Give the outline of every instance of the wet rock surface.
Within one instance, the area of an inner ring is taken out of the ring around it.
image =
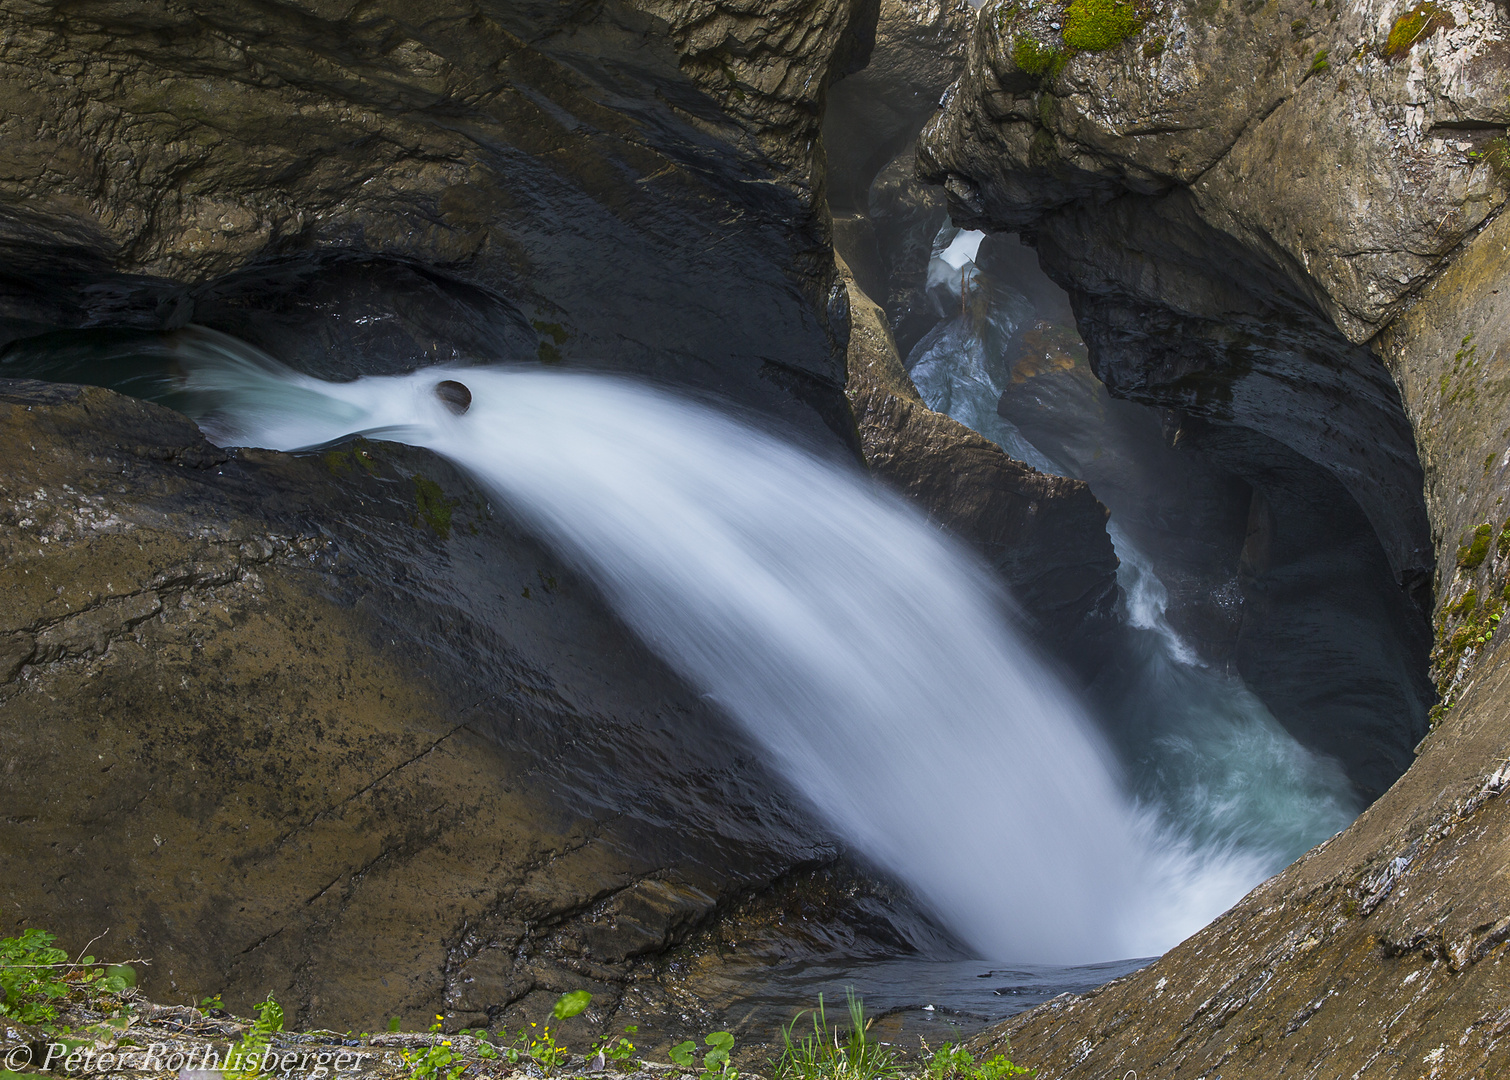
[[[1035,634],[1048,649],[1086,671],[1093,667],[1114,623],[1117,559],[1105,530],[1107,512],[1082,481],[1044,474],[1011,457],[989,440],[923,403],[898,357],[883,312],[849,279],[853,325],[849,350],[849,396],[854,408],[865,458],[873,473],[977,550],[996,568],[1041,635]]]
[[[1031,234],[1048,272],[1068,288],[1095,367],[1113,393],[1180,410],[1188,436],[1258,491],[1243,558],[1255,616],[1268,602],[1321,613],[1338,580],[1328,545],[1364,544],[1363,521],[1380,544],[1371,586],[1357,578],[1354,617],[1368,604],[1432,606],[1435,613],[1434,675],[1445,702],[1409,769],[1350,828],[1274,878],[1149,968],[1087,995],[1063,998],[1003,1025],[980,1045],[1010,1035],[1015,1054],[1050,1077],[1313,1075],[1491,1077],[1510,1069],[1504,873],[1510,836],[1503,798],[1510,746],[1506,661],[1497,628],[1510,556],[1499,540],[1506,518],[1505,337],[1503,189],[1489,148],[1504,132],[1505,11],[1496,6],[1281,5],[1159,5],[1128,40],[1029,75],[1011,57],[1024,35],[1046,48],[1062,44],[1043,18],[1003,3],[984,7],[966,82],[922,142],[929,175],[947,184],[956,216]],[[1367,709],[1396,713],[1420,691],[1415,664],[1404,681],[1379,680]],[[1345,666],[1346,619],[1322,633],[1315,671]],[[1404,744],[1374,730],[1370,749],[1399,758]],[[1329,471],[1334,495],[1304,470]]]
[[[70,7],[24,2],[5,8],[0,51],[0,342],[61,328],[102,325],[160,330],[197,322],[248,340],[286,362],[326,376],[382,373],[458,359],[592,362],[710,388],[828,441],[852,438],[842,395],[844,319],[834,279],[813,156],[826,83],[863,63],[874,31],[874,8],[861,0],[786,0],[758,5],[648,0],[581,7],[554,3],[235,4],[212,1],[155,6],[94,0]]]
[[[563,990],[590,989],[601,1023],[632,1017],[655,1046],[679,1012],[656,983],[659,957],[751,897],[833,862],[837,847],[756,761],[727,723],[620,626],[591,588],[520,532],[446,462],[420,450],[363,440],[304,455],[214,448],[179,414],[103,390],[9,380],[0,384],[0,554],[0,717],[0,889],[11,926],[44,924],[78,946],[109,926],[114,950],[153,958],[142,989],[172,999],[222,993],[239,1010],[271,990],[299,1024],[371,1029],[396,1014],[422,1026],[440,1012],[453,1028],[537,1018]]]
[[[1160,4],[1132,37],[1104,51],[1078,53],[1033,75],[1013,59],[1025,41],[1047,50],[1064,48],[1048,12],[995,2],[982,8],[968,75],[920,143],[922,171],[951,191],[955,219],[1033,235],[1048,271],[1070,291],[1097,369],[1114,393],[1260,429],[1335,473],[1374,523],[1397,577],[1410,589],[1424,582],[1432,566],[1428,528],[1417,498],[1421,479],[1393,387],[1363,344],[1505,200],[1488,148],[1510,120],[1500,95],[1510,21],[1496,5],[1445,4],[1406,49],[1393,50],[1388,39],[1400,10],[1372,3],[1323,7],[1297,2],[1262,9],[1236,4]]]

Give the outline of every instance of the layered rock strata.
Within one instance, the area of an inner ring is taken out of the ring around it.
[[[66,6],[22,0],[0,16],[0,342],[61,328],[108,325],[167,330],[194,321],[251,341],[285,361],[328,376],[389,372],[447,359],[597,362],[713,389],[825,439],[853,439],[842,398],[844,314],[829,255],[816,153],[821,104],[829,80],[864,63],[876,16],[865,0],[778,0],[761,4],[620,0],[588,7],[543,2],[319,4],[291,0],[255,5],[206,0],[145,4],[98,0]]]
[[[1093,669],[1115,623],[1117,559],[1105,527],[1107,512],[1082,481],[1044,474],[1010,457],[995,444],[950,417],[927,408],[904,370],[887,326],[885,313],[863,293],[846,270],[853,322],[848,355],[848,394],[858,422],[864,456],[873,473],[979,552],[996,569],[1026,613],[1039,642],[1086,673]]]

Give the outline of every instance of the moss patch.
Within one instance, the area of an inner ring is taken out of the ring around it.
[[[1067,47],[1087,51],[1103,51],[1111,48],[1135,34],[1145,20],[1138,7],[1129,0],[1072,0],[1067,9],[1063,38]]]
[[[1036,78],[1051,78],[1059,73],[1063,68],[1067,59],[1064,53],[1055,47],[1042,44],[1030,36],[1020,35],[1013,40],[1012,49],[1012,58],[1017,67],[1027,74]]]
[[[1456,26],[1454,18],[1447,10],[1431,0],[1426,0],[1397,17],[1380,52],[1385,58],[1393,60],[1405,55],[1415,45],[1440,29],[1450,29]]]
[[[450,539],[454,509],[460,500],[447,498],[439,484],[419,474],[414,474],[411,478],[416,490],[416,524],[425,523],[442,540]]]
[[[562,359],[560,348],[570,336],[569,331],[560,323],[533,320],[531,325],[541,337],[551,339],[541,341],[537,350],[537,357],[541,362],[550,364],[559,363]]]
[[[1457,562],[1459,567],[1466,570],[1474,570],[1483,563],[1489,551],[1493,529],[1491,523],[1485,522],[1476,527],[1470,539],[1457,550]]]

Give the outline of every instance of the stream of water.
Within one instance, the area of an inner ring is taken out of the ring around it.
[[[190,366],[184,386],[201,403],[204,427],[220,443],[291,449],[321,445],[358,432],[431,448],[469,471],[593,580],[646,642],[749,732],[784,776],[844,838],[903,881],[982,957],[999,961],[1074,964],[1156,954],[1210,920],[1264,873],[1264,861],[1223,840],[1205,847],[1156,807],[1130,797],[1121,768],[1092,723],[1012,627],[1005,598],[986,567],[855,468],[821,459],[714,408],[623,378],[529,368],[428,369],[406,376],[326,383],[233,350],[210,351]],[[463,378],[473,395],[470,411],[455,416],[436,396],[438,382]]]

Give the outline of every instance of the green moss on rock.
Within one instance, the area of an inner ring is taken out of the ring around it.
[[[1484,562],[1489,550],[1493,531],[1491,523],[1485,522],[1476,527],[1469,541],[1459,548],[1457,554],[1457,563],[1460,568],[1468,570],[1476,569]]]
[[[1455,616],[1466,614],[1475,610],[1478,605],[1478,596],[1476,590],[1470,589],[1458,602],[1447,609],[1447,614]]]
[[[1450,29],[1456,26],[1455,19],[1447,10],[1431,0],[1427,0],[1408,10],[1396,19],[1381,52],[1386,59],[1396,59],[1406,54],[1414,45],[1423,40],[1439,29]]]
[[[1133,35],[1142,26],[1144,19],[1137,6],[1129,0],[1072,0],[1066,11],[1066,20],[1063,36],[1066,47],[1087,51],[1102,51],[1112,48]]]
[[[447,498],[439,483],[415,473],[411,478],[416,490],[417,523],[422,522],[430,527],[441,540],[450,539],[452,525],[453,511],[459,500]]]
[[[1012,42],[1012,59],[1019,69],[1027,74],[1036,78],[1052,78],[1062,70],[1066,62],[1066,57],[1062,51],[1052,46],[1043,44],[1028,35],[1019,35]]]

